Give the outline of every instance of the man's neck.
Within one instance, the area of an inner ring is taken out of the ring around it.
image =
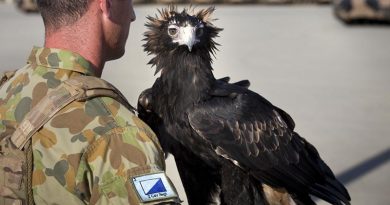
[[[80,54],[82,56],[91,63],[96,75],[99,77],[101,76],[105,62],[102,45],[101,44],[101,36],[97,35],[100,32],[86,29],[85,28],[81,29],[77,29],[79,26],[75,25],[67,27],[61,28],[53,32],[46,31],[45,43],[45,47],[53,48],[64,49]],[[79,33],[82,29],[85,33]]]

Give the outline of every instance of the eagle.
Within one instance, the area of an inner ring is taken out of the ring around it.
[[[350,204],[350,197],[347,190],[335,177],[332,171],[320,157],[315,147],[294,131],[295,123],[289,114],[274,105],[256,92],[250,90],[248,79],[231,84],[228,77],[216,79],[213,74],[212,62],[219,45],[214,40],[223,29],[214,26],[212,17],[215,7],[200,9],[190,7],[179,11],[176,6],[171,5],[162,9],[154,16],[147,16],[144,51],[153,56],[149,63],[156,68],[156,74],[160,72],[152,87],[143,91],[138,98],[138,114],[156,133],[165,152],[174,155],[179,173],[190,205],[200,205],[213,204],[234,205],[315,204],[311,195],[336,205]]]

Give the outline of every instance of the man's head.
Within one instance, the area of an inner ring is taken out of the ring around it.
[[[44,22],[46,32],[46,36],[55,36],[56,33],[66,33],[65,38],[68,36],[74,38],[81,37],[80,42],[87,42],[93,39],[102,47],[104,61],[116,59],[120,57],[124,54],[126,41],[129,33],[130,23],[135,20],[135,16],[132,4],[132,0],[36,0]],[[86,45],[78,45],[82,46]]]
[[[84,15],[88,8],[88,0],[37,0],[37,3],[44,21],[45,27],[51,31],[54,31],[58,29],[63,26],[67,26],[72,24],[77,21],[80,17]]]

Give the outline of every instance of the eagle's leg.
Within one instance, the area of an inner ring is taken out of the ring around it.
[[[220,204],[214,201],[219,199],[219,185],[220,179],[217,172],[209,166],[205,164],[200,158],[191,152],[190,152],[184,147],[180,145],[179,149],[176,145],[171,151],[175,158],[176,163],[187,197],[189,205],[199,205]]]
[[[241,204],[250,205],[269,205],[264,198],[262,189],[261,185],[258,181],[253,179],[248,173],[246,173],[240,168],[236,166],[231,163],[226,161],[221,168],[221,198],[222,204],[231,205],[243,205]]]

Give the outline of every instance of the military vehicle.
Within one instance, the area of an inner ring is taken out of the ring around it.
[[[336,16],[343,21],[347,23],[362,23],[366,22],[371,23],[371,22],[376,23],[390,23],[390,0],[334,0],[334,11]]]

